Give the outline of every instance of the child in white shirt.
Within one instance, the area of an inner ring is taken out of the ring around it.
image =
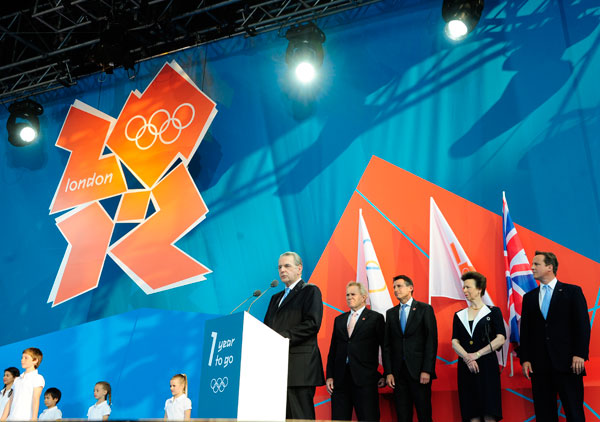
[[[20,371],[15,367],[10,367],[5,369],[3,379],[4,384],[4,388],[0,392],[0,417],[2,416],[4,409],[12,395],[13,391],[13,385],[16,378],[20,376]]]
[[[88,420],[108,420],[111,410],[110,406],[112,401],[111,398],[111,387],[109,383],[104,381],[96,383],[94,390],[94,398],[96,398],[97,402],[89,408],[87,415]]]
[[[25,372],[20,375],[15,381],[13,385],[13,394],[6,406],[2,415],[2,420],[15,420],[20,421],[33,420],[37,420],[40,398],[45,382],[44,378],[39,374],[37,369],[41,363],[43,356],[41,351],[37,348],[27,348],[22,352],[21,364]]]
[[[44,395],[44,403],[47,408],[40,414],[38,420],[46,420],[55,421],[62,418],[62,413],[56,405],[60,401],[61,397],[61,393],[59,389],[52,387],[47,389]]]
[[[170,389],[173,396],[165,401],[165,414],[164,416],[165,420],[190,420],[192,404],[190,399],[187,396],[187,376],[184,374],[178,374],[173,376],[170,382]]]

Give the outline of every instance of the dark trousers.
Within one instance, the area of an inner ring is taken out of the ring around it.
[[[380,420],[379,399],[378,388],[376,382],[361,386],[357,385],[351,373],[349,365],[346,365],[346,369],[343,380],[339,382],[334,379],[334,388],[331,401],[332,420],[341,420],[348,421],[352,420],[352,411],[354,407],[358,421],[374,421],[378,422]]]
[[[421,384],[418,380],[416,381],[411,378],[404,361],[399,374],[394,374],[395,382],[395,386],[393,395],[397,416],[399,422],[413,422],[413,404],[416,411],[419,422],[432,422],[431,387],[432,380],[426,384]]]
[[[286,419],[296,419],[315,420],[314,397],[316,387],[312,386],[303,386],[299,387],[288,387],[287,390],[286,415]]]
[[[531,375],[534,406],[537,422],[558,422],[557,394],[561,401],[566,417],[567,422],[581,422],[585,421],[583,406],[584,389],[583,384],[583,376],[572,373],[553,372],[536,372],[535,366],[534,371]]]

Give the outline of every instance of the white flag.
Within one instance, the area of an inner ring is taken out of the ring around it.
[[[371,305],[371,309],[380,313],[385,317],[387,310],[394,306],[392,301],[376,256],[374,248],[364,220],[362,214],[362,210],[359,210],[359,225],[358,248],[357,271],[357,281],[365,286],[368,292],[368,299]]]
[[[466,272],[475,270],[472,264],[434,200],[430,197],[430,240],[429,263],[429,303],[431,303],[431,297],[440,296],[460,300],[466,300],[462,289],[463,285],[461,275]]]
[[[469,258],[432,197],[430,197],[430,240],[429,263],[429,304],[432,297],[440,296],[460,300],[466,300],[463,290],[463,283],[460,276],[469,271],[476,271]],[[508,341],[503,345],[502,353],[498,352],[499,361],[505,366],[509,343]],[[486,291],[481,300],[488,306],[494,306],[493,302]],[[508,333],[508,324],[504,321],[505,328]]]

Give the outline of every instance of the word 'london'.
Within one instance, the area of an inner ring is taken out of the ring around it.
[[[108,184],[112,182],[113,173],[108,173],[104,176],[94,173],[92,177],[80,179],[78,182],[75,180],[71,181],[69,177],[65,186],[65,192],[69,191],[73,191],[94,186],[94,185],[99,186],[103,184]]]

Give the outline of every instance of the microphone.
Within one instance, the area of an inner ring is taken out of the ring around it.
[[[236,310],[250,299],[253,297],[260,297],[261,293],[261,291],[259,290],[255,290],[252,295],[247,298],[230,312],[230,314],[231,314],[236,311]]]
[[[266,292],[272,288],[277,287],[277,286],[279,283],[279,281],[277,280],[273,280],[268,288],[263,292],[255,299],[253,300],[247,310],[247,312],[250,312],[250,310],[254,303],[263,296]]]

